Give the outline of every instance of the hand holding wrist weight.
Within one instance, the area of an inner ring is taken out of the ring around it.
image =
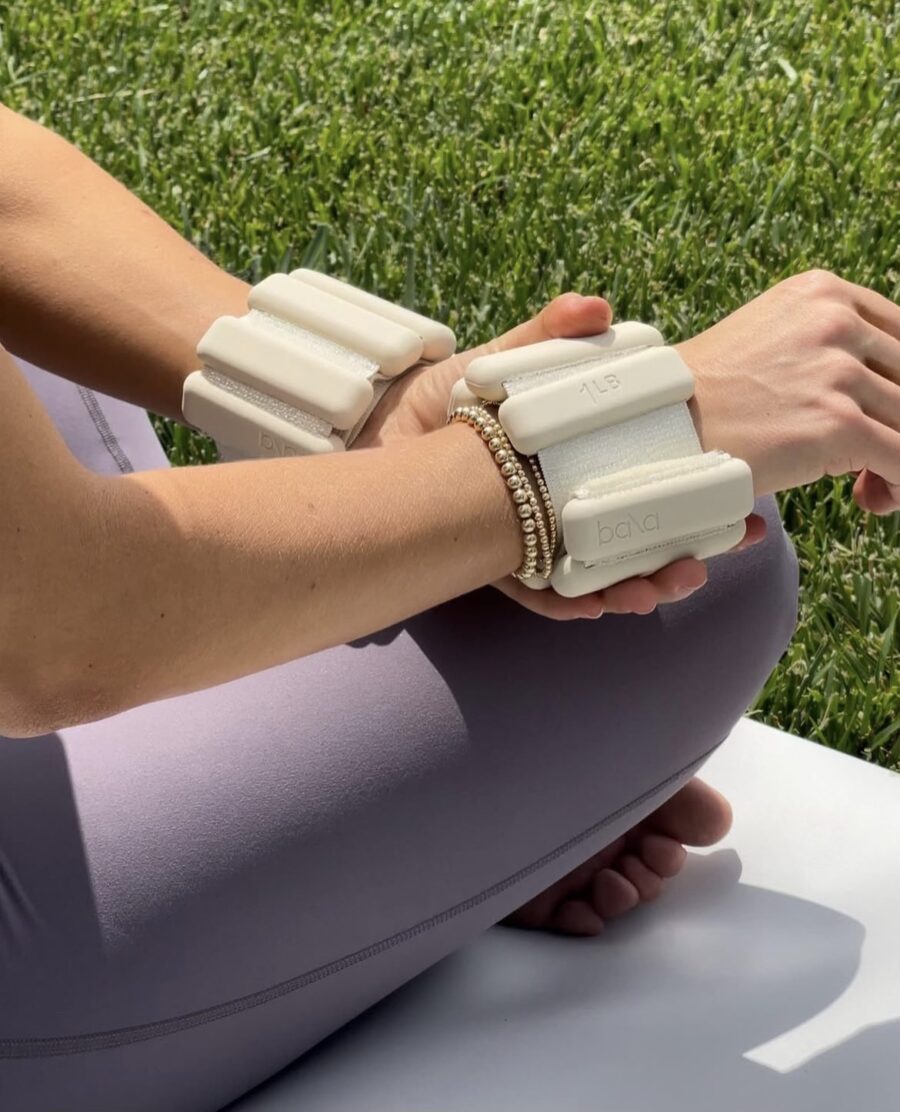
[[[624,322],[597,336],[580,339],[556,339],[475,359],[454,391],[450,407],[467,404],[472,397],[499,405],[497,417],[517,452],[538,458],[562,531],[563,549],[548,583],[560,594],[572,597],[599,590],[629,577],[649,574],[687,555],[703,559],[730,549],[742,539],[754,501],[750,466],[722,451],[703,452],[686,403],[693,393],[693,376],[674,348],[666,347],[656,329],[638,322]],[[525,581],[536,589],[549,584],[543,579]]]
[[[249,313],[241,318],[226,316],[214,321],[196,349],[204,368],[189,375],[184,385],[183,412],[186,421],[214,438],[224,456],[235,458],[314,454],[348,449],[391,382],[415,365],[446,359],[455,350],[455,337],[448,327],[319,272],[304,269],[268,277],[249,292]]]

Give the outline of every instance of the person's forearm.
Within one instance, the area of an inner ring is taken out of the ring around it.
[[[196,367],[195,346],[205,330],[218,315],[246,312],[247,286],[211,263],[125,188],[60,137],[0,106],[0,343],[14,353],[66,377],[175,418],[181,417],[182,380]]]
[[[261,461],[143,473],[113,480],[85,474],[54,516],[59,537],[31,536],[16,533],[12,544],[22,547],[19,567],[29,566],[31,589],[19,591],[3,637],[13,660],[0,673],[0,715],[8,733],[29,734],[100,717],[149,701],[203,688],[362,636],[509,574],[521,558],[520,530],[503,480],[479,436],[459,423],[401,445],[322,457]]]

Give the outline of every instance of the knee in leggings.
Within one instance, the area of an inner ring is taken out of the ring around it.
[[[782,525],[774,498],[766,498],[756,507],[767,519],[768,537],[759,547],[758,557],[746,588],[752,593],[761,618],[758,628],[763,631],[768,629],[771,637],[760,648],[770,656],[770,670],[774,667],[789,645],[797,625],[799,597],[799,565],[794,547]]]
[[[792,640],[798,617],[798,563],[794,549],[781,524],[773,498],[759,502],[756,509],[766,517],[768,528],[766,540],[743,553],[725,555],[711,565],[707,600],[698,591],[698,623],[684,643],[692,660],[685,711],[696,714],[696,723],[704,728],[695,740],[698,754],[717,744],[753,703]]]

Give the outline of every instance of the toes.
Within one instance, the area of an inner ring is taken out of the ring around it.
[[[675,876],[684,865],[687,856],[683,845],[710,845],[724,837],[731,825],[732,811],[726,799],[707,784],[695,778],[632,832],[593,856],[544,892],[503,921],[509,924],[534,929],[545,929],[572,935],[594,936],[602,930],[604,921],[624,914],[642,902],[653,900],[661,893],[664,878]]]
[[[552,890],[556,891],[558,900],[577,894],[581,895],[590,883],[592,878],[597,871],[613,865],[625,848],[627,841],[626,836],[621,836],[611,844],[589,858],[559,881]]]
[[[662,880],[660,876],[646,865],[640,858],[633,854],[625,854],[617,864],[617,868],[628,881],[634,886],[642,902],[647,902],[655,899],[660,895],[662,888]]]
[[[726,798],[706,783],[696,778],[691,781],[655,812],[647,823],[649,827],[686,845],[699,846],[711,845],[722,839],[731,828],[733,813],[730,805]]]
[[[623,914],[637,906],[640,901],[639,893],[635,885],[620,872],[607,868],[599,871],[594,876],[591,887],[591,902],[597,914],[604,919],[609,919]]]
[[[530,930],[536,930],[545,928],[555,911],[559,898],[557,893],[553,889],[549,889],[519,908],[502,920],[503,925]]]
[[[563,901],[556,910],[547,925],[548,929],[562,933],[584,937],[594,937],[602,931],[604,924],[603,919],[593,907],[585,900],[580,898],[574,898]]]
[[[641,840],[638,853],[646,866],[661,878],[673,878],[682,868],[687,858],[687,853],[683,846],[676,840],[664,835],[651,833],[644,836]]]

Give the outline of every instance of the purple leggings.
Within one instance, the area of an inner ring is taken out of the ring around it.
[[[617,837],[676,791],[723,740],[760,688],[789,641],[796,615],[797,566],[771,498],[756,507],[769,520],[768,540],[747,552],[710,561],[710,584],[689,599],[651,614],[556,623],[530,613],[487,587],[371,636],[211,690],[138,708],[100,722],[29,740],[0,739],[0,1111],[5,1112],[213,1112],[259,1083],[369,1006],[515,909]],[[109,474],[167,466],[143,412],[28,367],[23,369],[76,455],[90,467]]]

